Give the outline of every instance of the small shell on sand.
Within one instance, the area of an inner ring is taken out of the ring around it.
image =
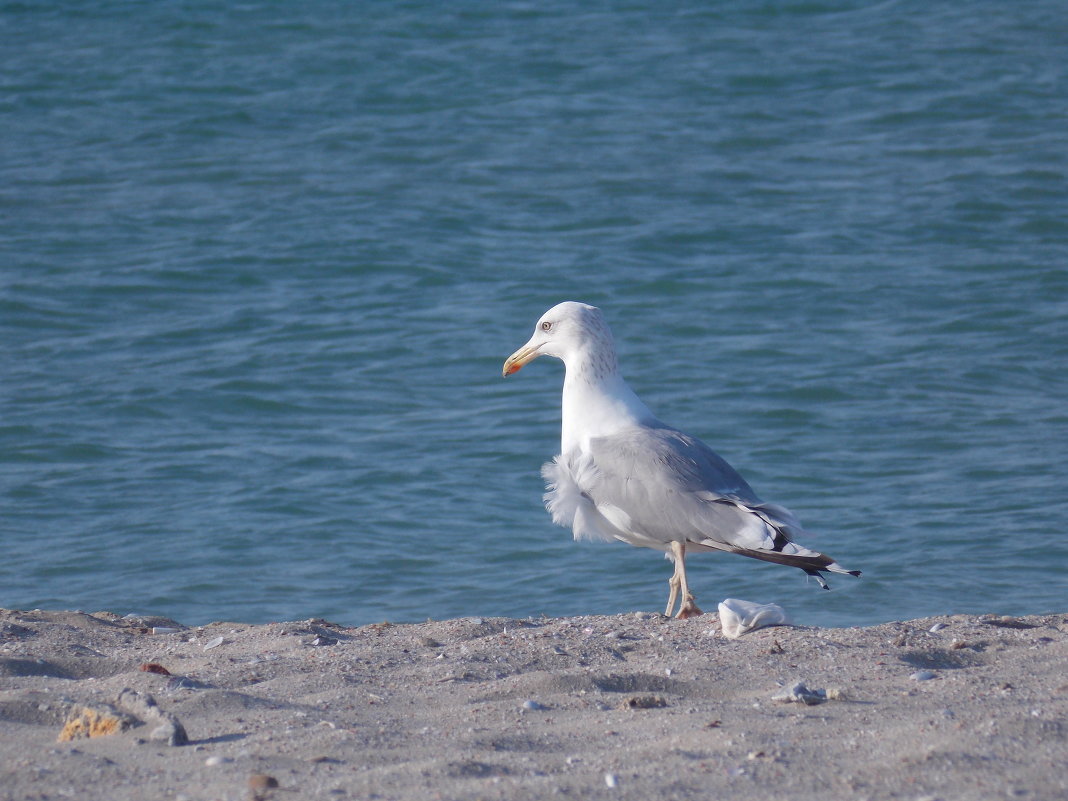
[[[823,703],[828,700],[828,696],[827,691],[820,689],[810,689],[802,682],[797,682],[791,686],[772,696],[772,700],[776,700],[786,702],[795,702],[807,705],[815,705]]]

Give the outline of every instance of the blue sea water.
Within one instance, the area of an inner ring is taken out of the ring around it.
[[[652,550],[575,542],[543,512],[539,465],[558,451],[561,364],[542,359],[504,382],[499,369],[548,306],[568,298],[601,305],[614,328],[628,381],[661,418],[702,438],[736,466],[765,499],[787,505],[820,537],[809,542],[865,577],[835,577],[824,593],[797,571],[718,554],[690,559],[691,586],[707,608],[726,597],[782,603],[800,623],[850,626],[949,612],[1036,613],[1068,609],[1068,19],[1061,2],[790,0],[718,3],[654,2],[144,3],[105,1],[0,4],[0,605],[163,613],[188,623],[327,617],[348,624],[472,615],[556,615],[662,609],[671,567]]]

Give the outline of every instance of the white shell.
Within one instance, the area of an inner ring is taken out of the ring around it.
[[[719,614],[723,635],[729,638],[737,638],[748,632],[762,627],[778,625],[789,625],[790,622],[783,608],[776,604],[762,604],[736,599],[726,599],[718,605]]]

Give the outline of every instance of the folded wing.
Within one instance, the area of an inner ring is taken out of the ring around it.
[[[673,541],[686,543],[687,550],[721,550],[800,568],[819,578],[818,570],[848,573],[829,557],[798,545],[791,540],[804,532],[799,522],[786,508],[762,502],[747,483],[726,461],[697,439],[670,427],[634,426],[607,437],[593,438],[585,451],[559,456],[542,469],[550,488],[544,499],[555,523],[572,527],[576,539],[622,540],[631,544],[667,550]]]

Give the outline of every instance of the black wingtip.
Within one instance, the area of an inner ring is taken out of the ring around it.
[[[814,578],[823,590],[829,590],[830,588],[828,584],[822,575],[818,570],[809,568],[801,568],[808,575]]]

